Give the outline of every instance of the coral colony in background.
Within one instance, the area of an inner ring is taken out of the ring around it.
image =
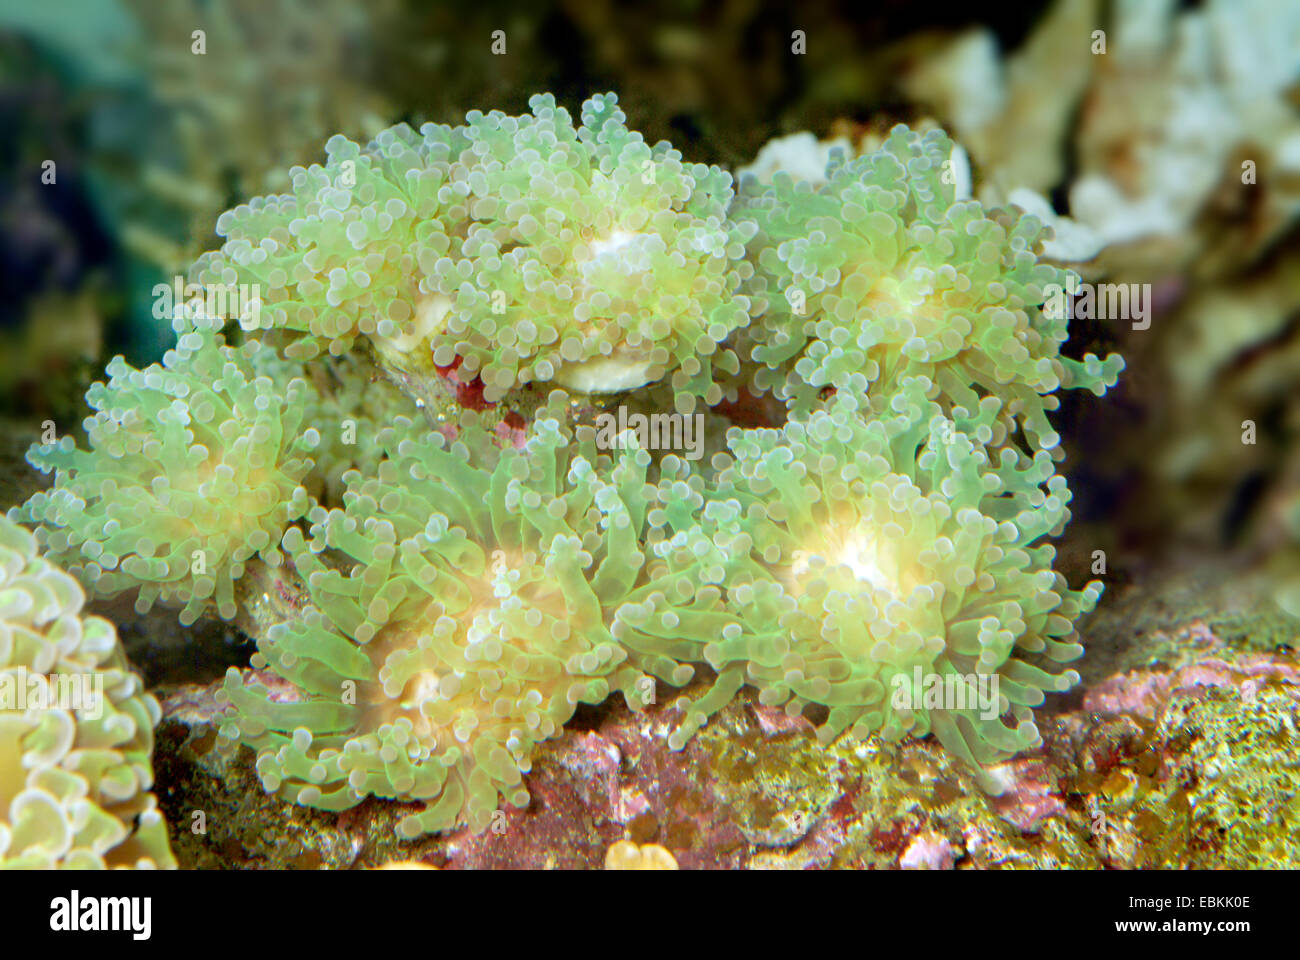
[[[778,174],[769,186],[684,160],[669,144],[647,145],[608,93],[585,102],[578,125],[545,94],[521,117],[471,112],[464,126],[394,126],[365,147],[333,137],[325,165],[292,170],[292,194],[256,199],[219,219],[224,246],[199,258],[180,297],[159,294],[178,337],[161,364],[137,371],[118,358],[88,394],[87,448],[65,436],[28,454],[55,482],[9,515],[33,526],[48,559],[38,561],[18,527],[13,568],[63,565],[97,597],[132,591],[142,611],[156,602],[179,607],[182,623],[210,614],[246,623],[259,644],[253,671],[227,673],[221,745],[252,747],[264,788],[318,809],[345,810],[369,795],[420,802],[398,827],[408,838],[462,824],[483,830],[503,802],[523,806],[534,745],[559,734],[580,703],[599,703],[618,690],[639,711],[707,666],[713,683],[682,707],[670,744],[678,749],[747,683],[792,715],[819,704],[823,743],[840,735],[935,736],[997,791],[996,763],[1039,742],[1032,709],[1077,681],[1075,620],[1097,602],[1099,583],[1074,591],[1053,567],[1055,537],[1070,519],[1059,438],[1049,420],[1058,388],[1113,386],[1123,361],[1061,357],[1068,323],[1040,306],[1070,275],[1037,259],[1048,233],[1034,217],[985,207],[958,194],[951,140],[896,127],[879,151],[850,160],[837,153],[817,188]],[[0,613],[52,650],[75,649],[72,627],[33,632],[52,611],[6,591]],[[69,844],[4,826],[0,856],[62,856]],[[0,760],[47,746],[0,741]],[[54,657],[0,648],[20,664]],[[299,596],[288,608],[266,602],[272,591]]]
[[[156,699],[143,691],[139,676],[129,671],[113,625],[102,618],[80,615],[85,595],[75,580],[40,555],[33,535],[21,527],[0,517],[0,694],[6,709],[0,712],[0,866],[18,868],[175,867],[165,824],[151,792],[153,732],[161,713]]]

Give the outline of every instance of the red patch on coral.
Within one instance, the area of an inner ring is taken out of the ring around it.
[[[465,408],[481,412],[496,403],[486,401],[483,396],[484,385],[480,377],[476,376],[469,380],[463,380],[458,373],[463,358],[457,356],[450,365],[444,366],[435,365],[435,369],[451,386],[458,403]]]
[[[746,389],[741,389],[736,401],[723,400],[712,409],[717,413],[726,417],[737,425],[748,428],[760,428],[777,426],[783,421],[783,406],[769,394],[757,397]]]
[[[1236,688],[1243,698],[1250,698],[1266,683],[1272,682],[1287,687],[1300,687],[1300,671],[1285,661],[1266,654],[1243,654],[1230,663],[1218,657],[1209,657],[1182,667],[1171,673],[1157,673],[1145,670],[1136,670],[1109,678],[1088,691],[1084,699],[1084,708],[1107,716],[1128,715],[1152,722],[1169,699],[1178,694],[1192,695],[1215,688]]]
[[[498,437],[512,447],[519,449],[524,446],[526,439],[526,420],[514,410],[505,413],[495,431]]]
[[[784,708],[763,706],[759,704],[751,704],[751,709],[764,736],[774,737],[801,732],[813,734],[814,726],[803,716],[789,717]]]

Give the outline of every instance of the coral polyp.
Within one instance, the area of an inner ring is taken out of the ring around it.
[[[677,388],[706,394],[710,385],[709,358],[731,332],[748,321],[749,301],[738,292],[750,269],[743,252],[753,228],[727,218],[733,194],[731,176],[717,167],[684,163],[679,152],[662,142],[652,147],[628,127],[612,93],[587,100],[577,130],[551,97],[534,97],[531,116],[469,115],[466,133],[481,164],[468,178],[474,224],[463,251],[475,264],[475,290],[437,278],[440,292],[457,298],[445,332],[434,340],[435,361],[446,364],[453,351],[481,369],[489,400],[520,381],[552,379],[584,393],[631,390],[673,373]]]
[[[113,625],[100,617],[82,615],[84,595],[77,581],[40,554],[34,536],[24,528],[0,517],[0,868],[17,869],[135,867],[175,867],[165,825],[152,792],[153,731],[161,716],[158,702],[144,691],[140,677],[129,670]]]
[[[956,403],[972,409],[982,395],[997,395],[1005,401],[994,442],[999,443],[1018,425],[1034,445],[1050,448],[1060,443],[1045,414],[1057,407],[1053,393],[1060,387],[1084,386],[1099,394],[1114,384],[1123,364],[1120,357],[1072,359],[1058,354],[1068,335],[1065,317],[1048,317],[1040,307],[1051,284],[1066,288],[1068,272],[1039,261],[1035,252],[1046,232],[1034,216],[985,209],[976,201],[958,199],[951,166],[952,142],[938,130],[922,135],[898,126],[877,152],[850,160],[833,153],[825,183],[816,188],[779,173],[768,187],[747,179],[737,216],[755,220],[756,281],[768,306],[761,321],[744,333],[751,359],[759,365],[754,382],[758,390],[774,388],[792,403],[806,409],[825,387],[839,386],[855,375],[867,378],[876,411],[911,377],[925,377],[947,410]]]
[[[557,735],[580,703],[600,703],[617,687],[636,705],[649,668],[680,684],[691,676],[689,667],[641,657],[627,645],[646,646],[647,636],[625,619],[625,607],[643,624],[650,609],[665,619],[666,595],[684,596],[690,588],[668,574],[656,579],[641,550],[649,494],[645,453],[631,448],[614,462],[596,453],[589,428],[585,441],[563,435],[556,420],[540,419],[523,449],[497,449],[485,441],[472,448],[403,419],[378,437],[387,456],[373,477],[349,473],[343,509],[312,511],[310,539],[291,527],[284,544],[314,603],[300,619],[276,626],[258,646],[263,663],[303,692],[296,702],[274,702],[232,669],[224,693],[237,712],[221,733],[256,748],[263,783],[308,805],[337,810],[352,806],[368,795],[430,801],[426,809],[401,823],[406,836],[450,827],[461,818],[477,829],[485,827],[502,798],[519,807],[529,798],[520,780],[535,742]]]
[[[310,505],[301,482],[313,463],[306,455],[320,440],[316,430],[298,431],[309,388],[301,379],[277,383],[254,368],[256,354],[272,349],[256,341],[230,348],[211,330],[190,329],[158,365],[137,371],[119,357],[108,364],[109,381],[92,385],[86,399],[97,412],[85,421],[90,450],[78,449],[72,436],[32,448],[28,459],[43,472],[55,471],[55,485],[11,512],[11,519],[39,522],[38,536],[50,555],[103,597],[138,587],[137,608],[147,611],[156,600],[183,605],[181,620],[189,624],[210,607],[227,620],[237,613],[233,587],[254,555],[273,566],[279,563],[278,542],[286,526]]]
[[[851,727],[859,737],[879,733],[890,739],[934,733],[946,747],[979,769],[1041,742],[1030,711],[1050,692],[1068,690],[1078,674],[1052,667],[1082,655],[1073,621],[1096,604],[1100,583],[1073,592],[1052,568],[1054,549],[1040,541],[1066,524],[1069,493],[1045,450],[1029,457],[1005,447],[992,459],[977,439],[988,436],[1000,410],[991,397],[974,413],[956,407],[952,421],[924,393],[924,380],[911,379],[893,399],[891,416],[865,419],[866,399],[842,391],[827,409],[794,418],[780,430],[731,431],[731,456],[721,465],[701,518],[666,543],[667,550],[714,557],[734,623],[701,651],[724,685],[754,684],[764,704],[783,705],[795,716],[811,703],[830,708],[817,734],[826,743]]]
[[[222,249],[201,259],[194,274],[208,284],[257,283],[263,292],[260,316],[248,324],[303,333],[288,349],[296,355],[346,352],[363,335],[395,368],[418,373],[460,364],[461,375],[481,377],[488,402],[529,381],[553,381],[584,392],[626,391],[672,374],[679,390],[717,401],[709,359],[729,333],[749,321],[749,301],[739,290],[751,271],[743,250],[755,227],[726,216],[733,194],[730,175],[715,167],[687,163],[666,142],[651,146],[626,126],[615,96],[608,93],[585,102],[579,127],[550,95],[531,98],[528,116],[472,112],[463,128],[425,124],[418,134],[403,124],[388,130],[365,148],[338,136],[329,141],[327,164],[293,171],[294,194],[256,200],[221,217],[217,229],[228,238]]]

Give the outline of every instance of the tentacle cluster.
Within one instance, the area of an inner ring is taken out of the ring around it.
[[[738,291],[751,272],[744,253],[755,226],[727,217],[733,194],[730,175],[715,167],[684,163],[679,152],[662,142],[652,147],[627,127],[615,95],[607,94],[585,102],[579,127],[549,94],[532,98],[530,115],[470,112],[463,127],[398,125],[364,148],[341,137],[330,139],[327,164],[293,171],[294,194],[251,201],[222,216],[217,226],[227,243],[198,262],[194,276],[209,285],[258,284],[261,308],[245,325],[303,333],[289,348],[295,355],[342,354],[364,335],[388,365],[407,371],[462,364],[461,375],[481,376],[488,402],[529,381],[555,381],[579,391],[606,392],[636,388],[670,374],[688,406],[695,395],[716,401],[710,359],[726,336],[749,320],[749,300]]]
[[[160,364],[136,371],[119,356],[108,364],[109,381],[91,386],[86,399],[96,413],[84,421],[90,449],[81,450],[67,434],[52,445],[34,445],[27,456],[34,467],[56,474],[54,487],[10,511],[10,519],[37,522],[41,544],[96,594],[109,595],[139,587],[137,608],[145,612],[157,600],[182,605],[181,622],[190,623],[211,606],[225,619],[235,616],[234,585],[253,556],[273,565],[280,563],[279,541],[287,525],[306,511],[311,502],[301,482],[312,465],[308,453],[320,440],[315,428],[299,429],[309,391],[303,380],[277,382],[255,370],[254,356],[271,348],[255,341],[229,348],[214,331],[189,329]]]
[[[742,332],[742,352],[758,366],[753,386],[777,391],[793,405],[806,410],[824,390],[859,375],[867,379],[873,408],[880,412],[908,378],[924,377],[946,411],[958,404],[972,410],[983,395],[1002,399],[997,443],[1019,426],[1034,448],[1053,449],[1060,441],[1047,419],[1059,387],[1082,386],[1098,394],[1114,384],[1123,365],[1121,357],[1070,359],[1058,352],[1068,336],[1067,319],[1040,309],[1050,285],[1067,288],[1068,272],[1039,261],[1035,255],[1046,229],[1032,216],[985,209],[977,202],[955,200],[955,177],[947,174],[954,144],[938,129],[923,135],[900,126],[892,131],[880,151],[848,160],[836,152],[819,188],[778,173],[769,186],[747,178],[734,216],[757,225],[750,252],[756,266],[752,290],[765,308],[761,320]]]
[[[1073,623],[1101,594],[1099,582],[1073,592],[1052,566],[1054,549],[1041,541],[1067,523],[1069,493],[1046,450],[1027,457],[1009,446],[990,452],[978,440],[991,436],[1000,412],[997,400],[988,397],[975,412],[955,407],[951,419],[926,395],[924,380],[906,380],[885,417],[863,418],[869,406],[861,392],[841,391],[827,409],[794,416],[781,430],[735,430],[715,483],[703,489],[703,508],[685,515],[659,549],[664,556],[725,593],[725,608],[736,617],[699,654],[718,672],[723,702],[744,682],[759,686],[762,701],[798,714],[810,703],[830,708],[818,736],[826,742],[850,727],[858,734],[937,735],[946,747],[976,766],[996,762],[1040,742],[1030,709],[1041,704],[1045,693],[1070,689],[1078,674],[1049,668],[1082,655]],[[713,703],[692,708],[686,732],[703,721]],[[664,483],[690,484],[679,476]]]
[[[1048,419],[1061,386],[1105,391],[1123,362],[1061,357],[1067,322],[1038,307],[1063,272],[1037,261],[1039,223],[957,200],[943,173],[952,143],[896,128],[878,154],[833,164],[817,190],[780,178],[733,199],[730,178],[630,132],[612,94],[585,103],[579,126],[546,95],[523,117],[471,112],[464,127],[393,127],[364,148],[334,137],[325,166],[293,170],[294,194],[252,201],[221,218],[226,243],[194,268],[204,285],[253,284],[240,319],[247,343],[229,347],[214,311],[177,315],[178,346],[157,366],[135,371],[118,358],[90,393],[89,451],[66,439],[28,454],[56,483],[10,515],[40,523],[39,538],[97,593],[137,588],[142,609],[157,599],[183,604],[182,619],[236,612],[235,583],[250,562],[291,563],[310,597],[302,615],[261,635],[254,666],[291,682],[292,695],[237,670],[226,676],[222,747],[252,746],[263,785],[302,804],[339,811],[373,795],[424,804],[400,823],[403,835],[488,822],[501,800],[522,805],[534,745],[559,732],[578,706],[620,690],[636,709],[707,664],[717,676],[670,737],[677,749],[747,682],[771,705],[827,708],[819,734],[934,735],[978,768],[1039,742],[1031,709],[1078,678],[1062,665],[1081,654],[1073,622],[1096,602],[1100,585],[1070,590],[1047,543],[1070,519],[1058,439]],[[699,460],[639,447],[635,428],[611,447],[607,427],[571,426],[578,406],[559,390],[534,414],[536,391],[511,396],[513,421],[429,407],[420,376],[449,367],[493,401],[530,382],[553,381],[583,394],[648,388],[628,401],[635,411],[715,405],[745,381],[786,401],[784,426],[728,431],[727,450]]]
[[[351,471],[342,509],[312,511],[309,538],[291,527],[283,544],[307,584],[314,604],[300,619],[274,628],[258,648],[265,666],[296,684],[303,699],[278,703],[232,669],[224,693],[237,709],[222,736],[256,747],[263,784],[312,807],[347,809],[369,794],[428,802],[401,825],[406,836],[449,827],[460,817],[481,830],[503,797],[517,806],[528,802],[521,780],[534,743],[557,734],[580,702],[600,702],[616,687],[636,706],[643,705],[647,669],[681,685],[692,675],[689,667],[635,651],[659,645],[683,626],[671,611],[673,599],[689,596],[689,583],[647,566],[642,544],[652,487],[646,482],[647,455],[633,446],[613,460],[598,454],[590,436],[578,441],[565,435],[556,420],[540,419],[523,450],[446,443],[442,436],[402,418],[379,437],[387,457],[372,477]]]
[[[0,868],[20,869],[133,867],[175,868],[165,824],[151,792],[153,731],[161,716],[157,701],[144,691],[139,677],[130,671],[111,622],[81,613],[85,595],[75,580],[39,554],[34,536],[26,529],[0,517]]]

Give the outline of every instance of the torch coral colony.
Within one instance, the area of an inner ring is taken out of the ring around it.
[[[580,703],[602,701],[615,688],[641,710],[655,681],[680,688],[706,663],[717,677],[686,709],[670,744],[677,749],[746,683],[794,715],[813,703],[830,709],[818,735],[935,735],[993,785],[983,768],[1039,742],[1031,709],[1078,678],[1053,666],[1080,656],[1074,621],[1097,601],[1100,584],[1070,590],[1047,543],[1070,519],[1058,437],[1048,421],[1058,387],[1084,386],[1099,394],[1115,382],[1122,360],[1060,357],[1066,321],[1042,315],[1043,289],[1067,276],[1035,255],[1046,232],[1034,218],[958,199],[944,172],[952,142],[897,127],[877,154],[832,160],[824,186],[742,183],[629,131],[612,93],[586,102],[578,127],[550,96],[535,96],[525,117],[470,113],[465,126],[393,127],[364,148],[335,136],[325,165],[292,171],[293,195],[255,200],[222,216],[223,248],[200,258],[192,277],[205,285],[257,284],[260,308],[232,323],[195,311],[177,313],[178,345],[159,366],[135,372],[118,358],[90,393],[89,450],[33,448],[32,463],[57,473],[54,488],[12,511],[97,594],[137,589],[141,604],[180,601],[187,622],[206,609],[230,618],[249,564],[288,565],[310,598],[300,615],[262,631],[254,664],[292,683],[290,699],[232,669],[222,743],[254,747],[264,787],[320,809],[342,810],[371,795],[424,803],[400,823],[403,836],[489,821],[502,800],[522,806],[533,745],[558,733]],[[573,398],[670,396],[678,412],[743,400],[741,392],[782,400],[785,423],[728,430],[727,449],[700,463],[626,442],[607,450]],[[451,366],[492,404],[549,382],[520,444],[503,443],[482,414],[455,411],[429,385]],[[931,703],[919,687],[933,675],[964,691],[996,678],[992,703]],[[353,447],[339,441],[341,423],[364,433]],[[351,387],[322,388],[321,367]]]

